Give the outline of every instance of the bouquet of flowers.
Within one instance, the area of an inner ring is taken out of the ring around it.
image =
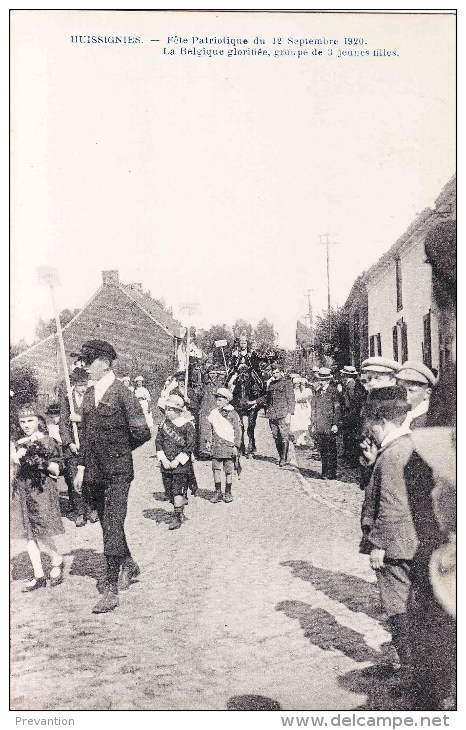
[[[30,481],[32,487],[41,491],[43,490],[43,485],[48,475],[48,467],[51,457],[49,449],[39,440],[22,447],[26,452],[19,457],[19,470],[18,477]]]

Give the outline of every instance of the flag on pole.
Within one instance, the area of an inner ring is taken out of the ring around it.
[[[60,285],[59,277],[57,269],[50,267],[37,267],[37,273],[38,281],[52,287]]]

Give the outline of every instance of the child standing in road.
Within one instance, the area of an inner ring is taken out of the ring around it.
[[[162,478],[165,492],[174,506],[174,515],[168,529],[172,530],[180,528],[185,519],[184,512],[185,494],[192,472],[192,465],[191,458],[195,445],[196,436],[191,414],[185,410],[185,404],[182,397],[175,395],[170,395],[165,401],[165,416],[158,429],[156,440],[156,451],[161,467]]]
[[[215,487],[215,493],[211,500],[214,503],[224,501],[228,503],[233,501],[232,492],[232,480],[235,461],[238,456],[241,442],[241,425],[239,416],[231,404],[233,394],[226,388],[220,387],[215,394],[217,406],[212,410],[207,419],[210,425],[210,435],[206,448],[211,452]],[[222,466],[225,473],[225,495],[222,494]]]
[[[40,412],[34,404],[27,404],[18,410],[19,427],[25,436],[17,440],[12,451],[15,473],[13,481],[12,510],[12,536],[25,539],[34,574],[33,579],[24,587],[23,592],[30,592],[47,586],[41,559],[41,551],[50,554],[52,565],[50,576],[52,588],[63,581],[64,562],[54,543],[53,537],[64,532],[60,511],[58,491],[55,483],[60,471],[60,452],[58,443],[40,430]]]

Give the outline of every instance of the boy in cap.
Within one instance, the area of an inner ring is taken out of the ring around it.
[[[396,379],[399,385],[405,387],[410,410],[406,417],[406,421],[411,430],[425,427],[427,422],[427,415],[429,408],[429,402],[432,389],[435,385],[437,381],[431,370],[425,364],[408,361],[402,365],[401,369],[396,375]]]
[[[111,344],[102,340],[91,340],[83,343],[81,355],[93,384],[85,393],[83,399],[81,429],[82,442],[78,457],[77,475],[74,480],[74,487],[78,492],[82,492],[84,482],[89,488],[96,505],[103,532],[104,552],[107,564],[107,580],[105,593],[93,609],[93,613],[104,613],[112,610],[119,604],[118,589],[125,590],[130,586],[132,578],[139,574],[139,568],[131,557],[124,529],[130,485],[134,477],[132,451],[150,439],[150,432],[138,400],[115,376],[112,365],[117,356]]]
[[[211,501],[217,503],[223,500],[227,503],[232,502],[232,482],[235,459],[238,455],[241,442],[241,425],[239,416],[231,404],[233,394],[226,388],[221,387],[217,389],[215,396],[217,405],[211,412],[207,419],[210,425],[210,435],[206,447],[212,456],[212,468],[214,477],[215,491]],[[222,480],[221,475],[222,467],[225,473],[225,495],[222,494]]]
[[[121,378],[121,382],[131,391],[134,392],[134,388],[131,384],[131,380],[129,376],[124,376]]]
[[[312,422],[311,430],[314,435],[320,451],[322,466],[322,478],[336,479],[337,465],[337,435],[341,417],[341,412],[337,388],[333,382],[330,368],[320,367],[317,376],[322,385],[313,395],[311,414]]]
[[[413,558],[418,546],[418,539],[410,507],[406,479],[414,448],[408,429],[404,423],[409,407],[404,388],[396,385],[370,391],[365,406],[366,425],[378,447],[378,452],[371,476],[370,499],[366,499],[364,508],[363,521],[366,542],[362,551],[370,554],[370,565],[376,573],[383,610],[387,614],[393,642],[403,668],[409,671],[411,664],[410,638],[407,610],[411,584],[410,578]]]
[[[58,444],[62,443],[59,431],[60,407],[58,403],[53,403],[48,406],[46,413],[47,428],[48,435],[55,440]]]
[[[290,380],[284,378],[284,372],[278,362],[272,363],[272,377],[267,386],[267,391],[265,395],[266,409],[266,417],[269,421],[269,425],[275,442],[279,457],[279,466],[282,467],[287,463],[289,443],[291,417],[295,412],[295,398],[293,386]],[[263,399],[258,399],[259,403]]]
[[[380,356],[373,356],[362,362],[361,369],[361,380],[367,393],[375,389],[396,385],[396,374],[400,369],[400,364],[394,360]],[[362,471],[360,477],[360,485],[361,489],[365,489],[369,482],[372,468],[377,452],[377,446],[371,437],[362,432],[360,445],[361,451],[360,463],[362,467]],[[366,398],[362,398],[362,409]]]
[[[75,367],[70,374],[71,393],[73,408],[73,415],[71,415],[69,402],[67,395],[63,393],[60,401],[59,432],[63,448],[64,464],[64,477],[68,488],[69,506],[76,516],[76,527],[85,526],[88,512],[90,523],[98,522],[99,516],[86,487],[81,494],[74,489],[73,483],[77,472],[79,450],[74,438],[73,423],[76,423],[78,436],[81,446],[81,427],[83,398],[89,384],[89,376],[85,368]]]
[[[361,369],[361,374],[365,376],[365,381],[369,390],[379,387],[385,387],[391,385],[396,385],[395,375],[400,369],[400,364],[392,359],[380,356],[373,356],[362,362]]]
[[[184,512],[185,495],[192,475],[192,463],[191,459],[195,444],[196,437],[191,414],[185,410],[185,403],[183,397],[176,395],[169,395],[165,402],[165,416],[158,429],[156,439],[156,453],[160,463],[163,483],[165,492],[174,506],[174,513],[173,518],[169,525],[169,530],[179,529],[185,519]]]

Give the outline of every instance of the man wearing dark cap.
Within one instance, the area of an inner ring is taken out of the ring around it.
[[[279,466],[282,467],[287,463],[288,453],[291,416],[294,414],[295,406],[295,399],[293,386],[290,380],[284,378],[284,373],[278,362],[272,363],[272,379],[269,381],[266,394],[264,397],[266,404],[266,416],[269,420],[270,427],[277,449],[279,457]],[[260,398],[257,402],[261,402]]]
[[[73,423],[76,423],[79,441],[81,441],[81,431],[82,409],[84,394],[88,387],[89,377],[87,371],[81,367],[76,367],[70,372],[71,395],[73,410],[71,415],[69,400],[66,394],[62,393],[60,404],[59,432],[63,448],[64,464],[64,477],[68,488],[69,504],[76,517],[76,527],[86,526],[86,511],[90,522],[98,522],[98,515],[96,510],[93,506],[92,499],[85,489],[82,495],[74,489],[73,483],[77,472],[79,448],[75,441],[73,430]]]
[[[96,501],[96,505],[103,532],[104,552],[107,564],[107,584],[103,596],[93,609],[94,614],[112,611],[118,604],[118,589],[125,590],[130,586],[131,580],[139,574],[139,568],[132,558],[127,543],[124,528],[130,484],[134,477],[132,451],[150,439],[150,431],[138,400],[115,376],[111,366],[117,356],[113,347],[107,342],[100,340],[91,340],[83,344],[81,355],[93,384],[84,394],[81,423],[82,443],[78,459],[78,471],[73,485],[80,492],[85,482]]]

